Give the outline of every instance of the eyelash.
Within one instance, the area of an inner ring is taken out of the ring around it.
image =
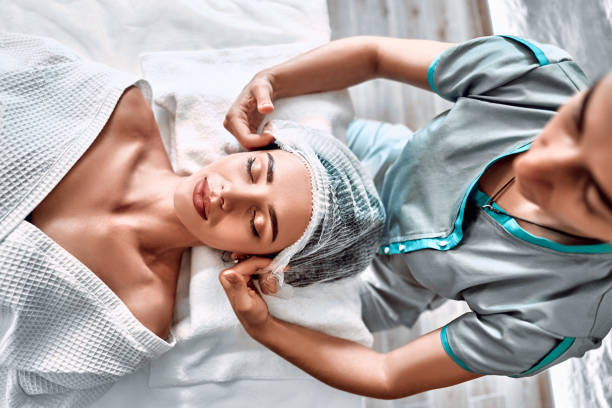
[[[250,157],[247,159],[246,168],[247,174],[252,182],[254,182],[254,178],[252,172],[252,167],[256,158],[254,157]],[[256,215],[256,210],[252,210],[252,216],[250,220],[250,226],[252,234],[256,237],[259,238],[260,236],[255,226],[254,220]]]
[[[576,130],[576,139],[579,141],[582,135],[581,121],[582,121],[580,112],[579,112],[574,115],[574,126]]]
[[[251,219],[250,221],[250,225],[252,233],[258,238],[260,237],[260,236],[255,226],[254,220],[255,218],[256,212],[257,211],[253,210],[253,214]]]
[[[588,192],[592,185],[592,180],[591,182],[590,177],[585,184],[585,185],[583,189],[583,199],[587,208],[587,210],[591,213],[595,213],[595,210],[591,204],[588,198]]]
[[[252,167],[254,163],[255,159],[255,157],[249,157],[246,164],[246,170],[252,182],[254,182],[254,180],[252,172]]]

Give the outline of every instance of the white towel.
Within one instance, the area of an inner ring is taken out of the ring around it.
[[[160,130],[172,164],[176,172],[190,174],[223,155],[240,151],[240,146],[231,134],[223,128],[223,118],[231,104],[254,74],[264,68],[274,65],[321,44],[317,43],[295,43],[289,44],[213,50],[146,53],[141,56],[141,66],[145,77],[152,84],[155,94],[155,101],[164,111],[157,110],[161,120]],[[276,111],[268,118],[292,120],[329,130],[336,136],[344,140],[346,128],[355,115],[348,92],[344,90],[283,99],[275,102]]]
[[[293,44],[205,51],[151,53],[142,55],[141,64],[145,78],[151,82],[156,103],[164,110],[155,109],[161,124],[160,129],[174,169],[179,173],[190,174],[223,155],[241,150],[238,142],[221,126],[225,113],[242,88],[258,70],[285,60],[316,45],[312,43]],[[240,379],[277,379],[305,378],[305,374],[248,337],[236,318],[217,279],[218,272],[230,265],[223,265],[219,251],[197,246],[184,260],[179,285],[174,331],[178,343],[173,350],[151,364],[149,386],[168,386]],[[371,346],[372,337],[361,320],[361,308],[356,279],[346,279],[333,283],[295,289],[292,298],[266,297],[271,313],[279,318]],[[353,116],[352,104],[346,91],[296,97],[275,102],[276,111],[271,118],[294,120],[327,129],[344,139],[346,127]]]

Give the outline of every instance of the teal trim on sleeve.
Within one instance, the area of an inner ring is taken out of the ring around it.
[[[447,326],[444,326],[441,331],[441,340],[443,347],[445,351],[454,362],[462,368],[467,371],[472,372],[463,361],[456,356],[452,350],[448,341],[447,332]]]
[[[390,255],[406,253],[426,248],[441,250],[449,250],[456,246],[463,238],[463,231],[462,226],[465,209],[468,199],[476,184],[479,179],[486,170],[490,166],[497,161],[505,157],[525,151],[529,149],[530,143],[521,146],[509,153],[504,154],[491,161],[471,183],[462,201],[457,218],[455,220],[452,232],[446,237],[425,238],[406,241],[396,242],[381,246],[378,251],[379,254]]]
[[[510,376],[516,378],[522,376],[528,375],[540,370],[547,366],[551,364],[571,347],[575,340],[575,338],[571,337],[565,337],[551,352],[544,357],[541,361],[531,368],[523,372],[518,375]]]
[[[566,245],[555,242],[548,239],[533,235],[525,230],[517,223],[515,219],[507,215],[494,212],[487,208],[484,208],[485,212],[490,216],[507,231],[518,238],[536,245],[548,248],[559,252],[570,253],[583,253],[587,254],[608,253],[612,253],[612,243],[606,243],[583,245]],[[490,198],[487,194],[477,189],[475,199],[478,206],[484,205]],[[505,211],[494,202],[491,204],[497,211]]]
[[[549,61],[548,59],[542,50],[530,42],[521,38],[515,36],[507,35],[500,35],[500,37],[511,39],[520,43],[526,46],[532,51],[536,58],[538,62],[541,66],[548,65]]]
[[[430,86],[433,92],[437,94],[438,93],[435,86],[434,81],[434,76],[435,70],[440,58],[439,54],[430,65],[427,72],[427,79]]]

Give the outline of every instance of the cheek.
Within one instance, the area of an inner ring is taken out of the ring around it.
[[[209,228],[203,228],[199,233],[199,237],[205,245],[217,249],[227,251],[233,251],[245,253],[253,253],[256,248],[253,248],[253,243],[245,221],[230,217],[225,217],[224,220]]]

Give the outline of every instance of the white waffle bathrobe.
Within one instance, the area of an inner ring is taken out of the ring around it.
[[[27,406],[85,406],[106,391],[118,377],[135,370],[140,364],[169,350],[174,343],[162,340],[143,326],[117,297],[85,266],[41,231],[24,219],[58,183],[89,147],[105,125],[123,91],[135,83],[150,97],[148,85],[136,78],[103,65],[82,60],[74,53],[52,40],[0,32],[0,374],[0,407]]]

